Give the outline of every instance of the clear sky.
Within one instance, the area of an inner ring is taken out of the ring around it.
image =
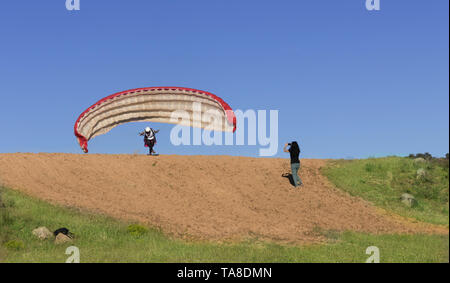
[[[0,152],[59,152],[82,153],[73,134],[73,124],[81,112],[102,97],[131,88],[154,86],[183,86],[209,91],[221,97],[235,109],[279,109],[279,156],[284,156],[281,147],[286,141],[299,140],[304,158],[360,158],[372,156],[401,155],[426,151],[439,156],[449,151],[449,0],[381,0],[381,11],[366,11],[365,0],[294,0],[290,1],[240,0],[181,0],[161,1],[139,0],[81,0],[81,11],[66,11],[65,0],[3,0],[0,9]],[[146,124],[134,123],[115,128],[110,133],[90,140],[89,147],[91,153],[144,153],[142,139],[136,135]],[[210,147],[206,146],[176,147],[170,144],[168,135],[173,125],[153,124],[154,128],[160,128],[156,150],[165,154],[220,154],[257,156],[259,146],[234,146]]]

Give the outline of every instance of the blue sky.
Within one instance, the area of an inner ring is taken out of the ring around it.
[[[65,0],[33,1],[4,0],[0,12],[0,152],[60,152],[81,153],[73,133],[73,123],[83,110],[104,96],[127,89],[150,86],[181,86],[207,90],[221,97],[235,109],[279,109],[279,156],[285,156],[280,148],[286,141],[299,140],[304,158],[339,158],[399,155],[428,151],[434,155],[443,155],[449,150],[449,75],[448,0],[381,0],[381,11],[366,11],[365,0],[256,1],[252,0],[179,0],[165,1],[131,0],[81,0],[81,11],[66,11]],[[136,135],[146,124],[134,123],[115,128],[110,133],[90,140],[89,147],[91,153],[123,153],[144,152],[142,139]],[[169,135],[172,125],[152,124],[159,129],[157,151],[166,154],[217,154],[257,156],[259,146],[204,146],[176,147],[170,144]]]

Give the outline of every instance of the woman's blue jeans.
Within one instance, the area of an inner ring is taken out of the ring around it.
[[[300,168],[300,163],[292,163],[291,166],[292,175],[294,182],[295,186],[297,186],[302,185],[302,181],[298,175],[298,171]]]

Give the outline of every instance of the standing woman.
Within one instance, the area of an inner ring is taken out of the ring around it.
[[[292,176],[294,181],[295,187],[302,186],[303,184],[299,176],[298,175],[298,171],[300,167],[300,163],[299,159],[300,149],[297,142],[293,141],[294,142],[285,144],[283,151],[285,152],[289,152],[290,153],[291,165]],[[287,147],[290,146],[289,150]]]

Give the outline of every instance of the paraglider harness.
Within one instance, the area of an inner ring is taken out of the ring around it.
[[[149,154],[150,156],[153,152],[154,154],[153,148],[156,143],[156,139],[155,132],[151,127],[150,132],[145,132],[140,133],[140,135],[144,135],[144,146],[149,148]]]

